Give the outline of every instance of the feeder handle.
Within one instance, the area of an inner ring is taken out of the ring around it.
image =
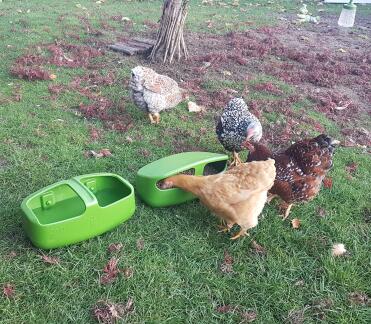
[[[84,202],[86,206],[86,207],[97,204],[97,200],[95,196],[90,192],[89,192],[87,188],[77,180],[75,179],[72,179],[68,180],[68,183],[72,188],[80,197]]]

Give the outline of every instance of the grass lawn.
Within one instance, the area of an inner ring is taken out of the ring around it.
[[[215,135],[214,119],[223,107],[208,108],[202,116],[188,112],[184,103],[163,115],[159,126],[151,126],[144,115],[133,104],[128,96],[127,83],[131,68],[138,64],[148,64],[144,58],[127,58],[111,51],[93,60],[95,68],[84,66],[71,68],[49,65],[44,68],[57,76],[56,80],[24,81],[9,72],[16,59],[29,51],[41,56],[46,55],[44,45],[59,42],[99,46],[93,40],[115,41],[120,35],[155,35],[156,28],[151,27],[160,17],[162,1],[139,1],[107,0],[101,4],[86,0],[76,1],[15,1],[3,0],[0,4],[0,285],[0,323],[87,323],[95,321],[92,310],[98,300],[122,305],[132,298],[135,308],[122,318],[125,323],[233,323],[255,319],[255,323],[311,323],[322,320],[327,323],[367,323],[371,315],[367,298],[370,294],[370,192],[371,162],[366,148],[353,145],[342,146],[336,152],[333,170],[329,174],[333,181],[333,188],[323,188],[315,201],[293,207],[291,218],[300,218],[302,227],[294,231],[289,221],[282,222],[275,203],[265,207],[259,225],[251,231],[251,236],[233,242],[228,235],[217,233],[216,219],[196,201],[173,207],[156,209],[148,207],[137,198],[137,209],[133,218],[108,233],[73,246],[47,251],[35,249],[25,236],[21,226],[20,203],[27,195],[49,184],[78,175],[96,172],[114,172],[134,183],[136,171],[147,163],[176,152],[199,149],[215,152],[224,152]],[[281,23],[280,17],[293,18],[301,1],[240,1],[238,5],[201,5],[201,1],[191,0],[186,32],[194,38],[199,33],[218,41],[230,31],[275,26]],[[277,106],[279,101],[301,93],[304,88],[282,80],[265,70],[254,73],[254,65],[247,65],[248,70],[256,77],[246,82],[250,91],[244,94],[245,98],[275,109],[261,109],[262,127],[275,137],[288,119]],[[53,96],[50,85],[69,85],[74,79],[93,72],[103,75],[114,74],[114,81],[93,86],[94,95],[111,99],[114,116],[125,116],[131,125],[126,132],[113,130],[116,121],[85,118],[79,107],[89,104],[89,99],[70,88]],[[292,103],[292,116],[308,116],[320,124],[323,130],[344,140],[344,121],[315,109],[315,103],[304,95]],[[215,70],[203,77],[199,90],[210,96],[228,88],[242,93],[246,87],[244,79],[228,79],[228,74]],[[119,258],[118,268],[127,269],[127,276],[121,273],[114,282],[106,285],[100,283],[103,269],[111,257]],[[335,26],[340,9],[339,5],[318,6],[316,1],[307,1],[311,11],[332,19]],[[177,63],[171,68],[155,63],[159,71],[166,71],[179,81],[187,64]],[[353,129],[370,126],[361,107],[348,126]],[[98,150],[108,148],[114,156],[100,159],[87,158],[84,153],[89,150]],[[319,134],[317,129],[305,123],[295,126],[298,133],[292,139],[307,135]],[[279,96],[258,90],[254,85],[270,81],[282,92]],[[333,243],[344,243],[350,255],[335,258],[330,254]],[[358,41],[369,46],[370,25],[367,30],[356,30],[354,35],[361,35]],[[366,20],[371,18],[371,6],[360,6],[357,18]],[[109,253],[108,246],[112,243],[123,243],[121,251]],[[59,259],[55,265],[42,262],[42,254]],[[2,290],[10,285],[15,289],[8,299]],[[254,239],[265,249],[260,252],[251,244]],[[133,21],[126,23],[113,16],[127,16]],[[350,175],[348,166],[354,162],[357,169]],[[234,271],[225,271],[225,263],[229,263]],[[93,28],[102,31],[103,35],[94,35]],[[316,33],[314,26],[303,25],[303,29],[311,29]],[[320,87],[325,93],[334,86]],[[275,134],[269,126],[278,125]],[[367,104],[367,96],[358,100]],[[288,145],[290,138],[278,144]],[[182,78],[188,82],[189,73]]]

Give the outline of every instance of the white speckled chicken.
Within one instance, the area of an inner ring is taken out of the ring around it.
[[[183,99],[183,90],[178,86],[177,82],[167,76],[158,74],[153,70],[149,68],[141,66],[138,66],[132,69],[132,74],[130,82],[130,86],[133,100],[138,107],[144,111],[147,112],[151,123],[158,124],[160,121],[160,112],[163,110],[172,108],[179,104]]]
[[[262,127],[260,122],[257,117],[252,114],[248,109],[248,106],[242,98],[233,98],[225,108],[216,127],[216,131],[219,141],[227,151],[233,152],[233,160],[230,166],[236,166],[242,162],[237,154],[250,142],[259,142],[262,136]]]

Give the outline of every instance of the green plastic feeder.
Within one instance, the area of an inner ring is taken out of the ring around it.
[[[152,207],[164,207],[179,204],[196,198],[193,194],[184,191],[178,188],[164,189],[158,188],[158,182],[168,177],[191,169],[196,176],[215,174],[225,171],[227,166],[228,156],[224,154],[220,154],[205,152],[185,152],[166,157],[153,162],[143,167],[138,171],[136,179],[136,189],[142,200]]]
[[[107,173],[97,173],[84,175],[55,183],[36,192],[24,199],[21,206],[24,213],[23,226],[27,235],[36,247],[47,249],[55,248],[79,242],[88,239],[112,229],[132,216],[135,210],[135,199],[133,186],[127,181],[118,175]]]

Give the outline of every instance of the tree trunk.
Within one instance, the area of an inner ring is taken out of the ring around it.
[[[161,50],[163,53],[163,63],[167,62],[172,63],[175,55],[177,55],[178,61],[183,55],[186,60],[189,56],[186,46],[183,33],[184,25],[187,14],[188,4],[188,0],[165,0],[160,24],[160,28],[158,32],[156,42],[150,55],[152,61]]]

